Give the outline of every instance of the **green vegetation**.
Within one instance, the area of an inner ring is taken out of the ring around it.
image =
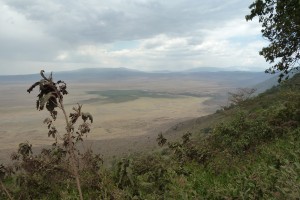
[[[143,97],[152,98],[183,98],[187,96],[198,97],[202,97],[213,96],[211,95],[206,94],[200,95],[202,94],[185,93],[181,93],[175,94],[164,92],[158,92],[143,90],[106,90],[102,91],[88,91],[87,94],[90,94],[99,95],[99,98],[92,98],[82,102],[85,103],[92,103],[96,102],[107,103],[121,103],[135,100]]]
[[[103,167],[101,156],[93,154],[90,150],[80,154],[75,158],[80,164],[78,171],[82,191],[83,199],[299,199],[300,193],[300,74],[296,74],[293,78],[281,84],[254,98],[247,99],[207,117],[209,123],[192,133],[187,131],[180,141],[170,142],[161,134],[157,135],[158,151],[115,160],[112,167],[108,169]],[[37,154],[32,154],[31,147],[28,143],[21,143],[18,152],[12,155],[14,162],[11,166],[0,166],[1,187],[0,194],[0,199],[78,199],[78,192],[73,173],[70,157],[64,148],[60,148],[58,144]]]
[[[277,71],[281,72],[279,79],[279,83],[283,77],[295,68],[299,69],[300,51],[300,0],[257,0],[250,5],[251,13],[246,16],[246,20],[251,20],[256,17],[258,17],[259,21],[262,25],[262,36],[267,39],[271,43],[266,47],[265,47],[260,51],[260,55],[264,56],[267,62],[271,63],[275,63],[272,67],[266,70],[267,73],[274,73]]]
[[[87,100],[89,103],[94,102],[98,102],[100,101],[106,103],[119,103],[131,101],[138,99],[142,97],[157,98],[176,98],[180,97],[173,94],[154,92],[142,90],[106,90],[104,91],[88,91],[87,94],[95,94],[100,96],[100,98],[96,98],[88,100]]]

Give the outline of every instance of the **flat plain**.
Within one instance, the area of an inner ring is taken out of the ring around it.
[[[141,148],[150,149],[155,145],[155,138],[158,133],[167,131],[171,127],[181,122],[213,113],[217,109],[222,105],[227,104],[227,92],[242,85],[243,81],[232,81],[196,78],[187,76],[183,77],[175,77],[162,76],[153,78],[145,77],[129,78],[114,80],[90,81],[81,82],[69,80],[68,85],[69,95],[65,96],[64,101],[68,112],[72,111],[72,107],[78,103],[83,104],[83,111],[92,113],[94,120],[92,127],[92,131],[88,134],[87,145],[91,146],[97,152],[109,157],[133,151],[137,151]],[[21,83],[5,83],[0,86],[0,161],[7,161],[10,153],[18,148],[18,144],[24,142],[28,141],[32,144],[34,148],[39,148],[53,144],[53,139],[47,136],[47,128],[43,121],[50,114],[45,110],[41,111],[37,111],[35,107],[35,103],[37,99],[38,87],[29,95],[26,91],[33,82],[25,81]],[[61,112],[55,123],[61,136],[64,132],[64,126]],[[255,84],[262,80],[258,79],[250,84]]]

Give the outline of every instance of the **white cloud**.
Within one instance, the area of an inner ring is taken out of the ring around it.
[[[69,57],[69,53],[67,52],[63,52],[59,53],[59,54],[56,58],[56,60],[60,61],[64,61],[65,60]]]

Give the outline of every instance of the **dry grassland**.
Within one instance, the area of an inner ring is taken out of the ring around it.
[[[73,83],[69,83],[69,89],[70,95],[65,97],[66,106],[68,111],[71,111],[72,106],[78,102],[89,102],[90,99],[105,98],[95,94],[87,94],[87,91],[103,91],[112,89],[117,90],[148,90],[156,92],[165,92],[175,94],[186,92],[196,94],[207,94],[202,97],[182,95],[171,98],[166,97],[158,98],[144,97],[142,96],[134,100],[117,103],[103,102],[84,103],[83,107],[84,111],[90,112],[94,117],[94,121],[91,132],[88,137],[89,143],[97,151],[107,155],[115,155],[126,152],[128,150],[147,146],[151,137],[151,144],[155,143],[155,137],[160,131],[165,131],[171,126],[181,121],[209,114],[216,108],[210,107],[206,103],[211,99],[210,94],[221,92],[231,87],[230,85],[222,84],[214,82],[201,82],[193,80],[170,80],[166,79],[158,81],[142,79],[144,80],[134,80],[119,82],[110,81],[105,82],[84,84]],[[53,139],[47,137],[47,127],[42,123],[44,118],[48,117],[48,112],[44,111],[36,111],[35,106],[37,91],[32,94],[28,94],[26,90],[31,83],[27,85],[2,85],[0,88],[0,152],[0,160],[7,160],[10,152],[17,149],[18,144],[22,142],[29,141],[35,147],[39,147],[52,144]],[[58,119],[55,123],[58,127],[62,136],[64,129],[63,120]],[[146,139],[141,142],[141,138]]]

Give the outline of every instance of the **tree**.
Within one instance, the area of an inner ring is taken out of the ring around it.
[[[251,9],[251,13],[245,17],[247,21],[251,20],[256,17],[258,17],[259,21],[262,25],[262,36],[271,42],[267,47],[263,47],[259,53],[265,58],[267,62],[275,64],[265,71],[267,73],[273,73],[280,72],[279,79],[278,81],[280,82],[284,76],[289,74],[293,69],[299,69],[300,51],[300,0],[257,0],[248,7]]]
[[[256,89],[252,88],[239,88],[235,91],[237,92],[228,92],[229,97],[228,98],[229,102],[234,105],[238,105],[251,97],[251,95],[253,95],[256,91]]]

